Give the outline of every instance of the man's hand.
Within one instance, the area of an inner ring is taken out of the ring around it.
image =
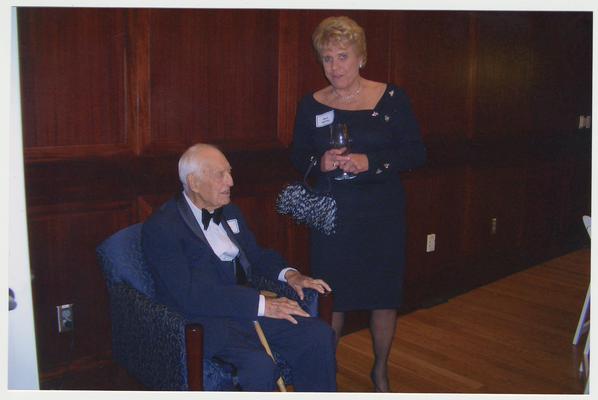
[[[278,319],[285,319],[294,324],[298,323],[296,319],[292,316],[295,315],[306,317],[311,316],[299,306],[297,302],[284,297],[275,298],[265,297],[265,311],[264,316],[266,317]]]
[[[329,292],[332,290],[328,284],[324,281],[320,279],[314,279],[308,276],[306,276],[295,270],[291,270],[285,273],[285,278],[287,282],[297,293],[300,299],[303,300],[304,298],[303,288],[311,288],[317,291],[322,294]]]

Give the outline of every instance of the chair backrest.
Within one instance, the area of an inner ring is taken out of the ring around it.
[[[144,259],[141,246],[141,234],[142,222],[125,228],[115,233],[99,245],[95,251],[102,267],[105,278],[109,287],[117,283],[126,283],[150,298],[154,298],[155,293],[153,280]]]

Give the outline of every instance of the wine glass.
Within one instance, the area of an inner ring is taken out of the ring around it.
[[[350,153],[350,144],[352,140],[351,136],[350,136],[347,124],[343,123],[334,123],[330,125],[330,144],[333,148],[337,149],[341,148],[345,148],[345,151],[340,155],[345,155]],[[356,177],[354,174],[344,172],[333,179],[340,180],[352,179]]]

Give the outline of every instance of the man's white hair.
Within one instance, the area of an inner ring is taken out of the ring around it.
[[[209,148],[218,149],[214,146],[209,144],[197,143],[186,150],[179,159],[178,168],[179,178],[185,191],[188,192],[187,178],[189,174],[194,174],[202,171],[203,163],[203,159],[200,157],[196,157],[197,153]]]

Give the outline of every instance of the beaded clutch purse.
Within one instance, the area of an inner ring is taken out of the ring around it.
[[[327,235],[335,233],[336,223],[337,206],[335,199],[327,192],[319,192],[309,186],[307,182],[307,178],[311,170],[317,163],[314,157],[312,156],[309,167],[305,173],[303,182],[295,182],[284,187],[278,196],[276,204],[277,212],[284,215],[289,215],[298,223],[302,223]]]

